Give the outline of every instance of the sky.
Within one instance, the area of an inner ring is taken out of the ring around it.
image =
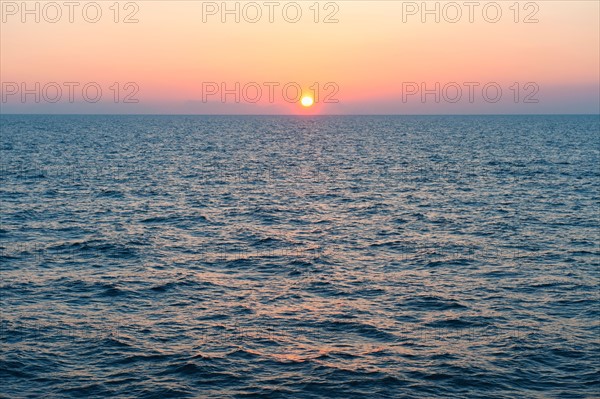
[[[0,49],[1,113],[290,114],[491,114],[600,113],[600,1],[417,1],[255,1],[112,1],[78,2],[73,7],[65,2],[1,1]],[[303,97],[313,98],[314,105],[304,108],[299,101]]]

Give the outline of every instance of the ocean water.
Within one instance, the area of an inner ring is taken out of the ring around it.
[[[600,211],[600,118],[596,116],[371,116],[324,117],[245,116],[2,116],[1,120],[1,207],[0,248],[1,269],[0,392],[1,397],[238,398],[600,398]]]

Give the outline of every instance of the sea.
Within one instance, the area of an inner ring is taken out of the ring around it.
[[[0,115],[0,398],[600,398],[600,115],[359,116]]]

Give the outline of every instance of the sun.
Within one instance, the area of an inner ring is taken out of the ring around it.
[[[302,106],[307,107],[309,107],[313,105],[314,101],[312,97],[308,96],[304,96],[303,98],[302,96],[301,102]]]

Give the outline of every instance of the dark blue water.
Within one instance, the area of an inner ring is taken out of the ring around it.
[[[1,337],[0,374],[2,397],[89,398],[263,397],[284,398],[590,398],[600,396],[600,247],[600,121],[599,116],[341,117],[44,116],[3,116],[1,120]]]

